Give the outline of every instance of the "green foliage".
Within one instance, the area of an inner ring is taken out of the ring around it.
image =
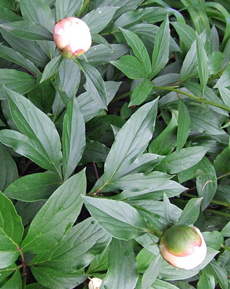
[[[165,0],[97,0],[93,1],[49,0],[0,0],[0,222],[0,287],[6,289],[86,289],[90,278],[97,277],[103,280],[101,289],[151,289],[228,288],[230,271],[230,216],[229,212],[230,158],[229,123],[230,101],[230,18],[228,1],[183,0],[179,1]],[[208,246],[207,256],[199,266],[191,270],[178,269],[167,263],[159,253],[158,245],[160,236],[165,229],[174,224],[194,225],[200,229]],[[64,59],[55,46],[52,33],[55,22],[70,16],[79,17],[87,23],[92,35],[92,48],[76,60]]]

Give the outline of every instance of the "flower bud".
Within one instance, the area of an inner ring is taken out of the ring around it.
[[[90,279],[90,281],[88,285],[88,288],[91,289],[99,289],[102,283],[102,280],[98,278],[94,278]]]
[[[186,225],[175,225],[166,230],[161,237],[159,247],[162,257],[168,262],[175,267],[179,268],[188,269],[192,269],[202,263],[205,258],[207,251],[206,244],[202,235],[199,229],[195,227],[191,227]]]
[[[53,37],[56,45],[62,55],[66,58],[76,58],[87,51],[91,46],[92,42],[91,35],[89,28],[85,22],[80,19],[73,17],[69,17],[64,19],[57,22],[54,27],[53,32]]]

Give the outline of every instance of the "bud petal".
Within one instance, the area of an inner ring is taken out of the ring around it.
[[[87,51],[91,46],[92,42],[91,35],[89,28],[85,22],[78,18],[74,17],[69,17],[64,19],[57,22],[54,27],[53,32],[53,36],[55,43],[57,47],[61,53],[65,58],[76,58]]]
[[[90,279],[90,281],[88,285],[88,288],[91,289],[99,289],[102,283],[102,280],[98,278],[94,278]]]
[[[207,251],[206,244],[202,235],[199,229],[195,227],[192,227],[184,225],[175,225],[166,230],[161,237],[159,247],[161,254],[165,260],[175,267],[179,268],[188,269],[192,269],[202,263],[205,258]]]

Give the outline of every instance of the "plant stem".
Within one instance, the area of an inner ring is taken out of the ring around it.
[[[206,209],[205,212],[211,213],[215,215],[218,215],[230,218],[230,214],[228,213],[226,213],[224,212],[211,209]]]
[[[214,204],[222,206],[229,208],[230,208],[230,204],[229,203],[216,200],[212,200],[211,203]],[[184,196],[191,198],[196,198],[199,197],[191,194],[186,193],[183,193],[183,197]]]
[[[153,89],[158,90],[164,90],[174,92],[178,94],[181,94],[193,99],[197,101],[198,102],[203,103],[217,107],[227,111],[230,112],[230,108],[224,105],[210,101],[206,99],[201,98],[194,95],[186,92],[182,90],[173,87],[163,86],[154,86]]]

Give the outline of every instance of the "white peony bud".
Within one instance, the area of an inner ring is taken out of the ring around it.
[[[168,262],[175,267],[179,268],[188,269],[192,269],[201,264],[206,257],[207,249],[206,244],[202,235],[199,229],[195,227],[192,227],[184,225],[175,225],[166,230],[161,237],[159,247],[162,257]]]
[[[54,27],[53,32],[53,37],[56,45],[62,55],[66,58],[76,58],[87,51],[91,46],[92,42],[91,35],[89,28],[85,22],[80,19],[73,17],[69,17],[64,19],[57,22]]]
[[[102,280],[98,278],[94,278],[90,279],[90,281],[88,285],[88,288],[91,289],[99,289],[102,283]]]

